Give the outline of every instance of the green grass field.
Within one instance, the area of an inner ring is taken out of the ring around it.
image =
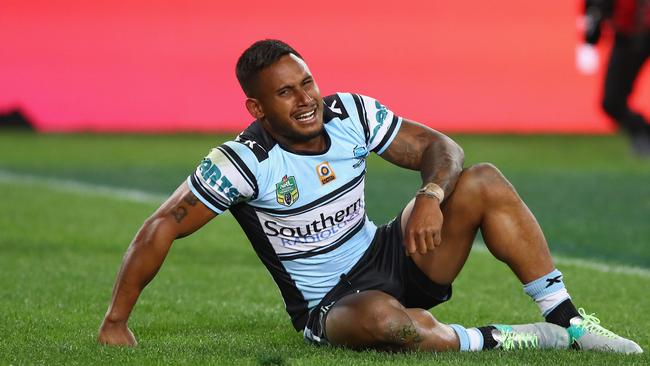
[[[95,342],[96,331],[106,309],[115,275],[126,247],[145,218],[189,174],[209,149],[228,136],[37,135],[27,133],[1,132],[0,145],[0,364],[240,364],[285,365],[465,364],[650,364],[650,357],[569,351],[459,354],[453,353],[385,354],[308,346],[291,326],[278,291],[230,214],[221,216],[194,235],[176,242],[161,271],[141,296],[129,323],[141,344],[135,348],[99,347]],[[598,315],[611,330],[635,340],[650,352],[650,164],[630,157],[624,139],[614,136],[455,136],[465,149],[467,165],[482,161],[494,162],[509,177],[540,222],[575,302]],[[514,323],[540,321],[539,312],[510,271],[478,245],[456,283],[453,300],[431,311],[439,320],[472,326],[498,322]],[[394,168],[374,157],[368,165],[367,196],[369,215],[380,224],[393,217],[410,198],[418,185],[418,174]]]

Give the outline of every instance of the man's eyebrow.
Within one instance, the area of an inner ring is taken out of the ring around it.
[[[277,89],[276,88],[276,92],[279,92],[286,89],[291,89],[295,86],[288,84],[284,84],[286,85],[283,85]]]
[[[283,84],[285,85],[281,85],[280,87],[276,89],[276,92],[279,92],[285,89],[293,89],[295,86],[292,84]],[[308,80],[313,80],[313,76],[309,74],[308,74],[301,80],[301,84],[302,83]]]

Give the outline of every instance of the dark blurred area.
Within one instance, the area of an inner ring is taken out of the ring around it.
[[[35,131],[33,122],[29,119],[27,115],[18,109],[14,109],[6,112],[0,111],[0,130],[5,130],[9,129],[14,130]]]

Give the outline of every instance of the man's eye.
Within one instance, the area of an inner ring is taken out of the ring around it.
[[[285,96],[289,94],[289,90],[283,90],[279,92],[278,95],[283,96]]]

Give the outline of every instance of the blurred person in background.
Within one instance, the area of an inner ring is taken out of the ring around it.
[[[636,80],[650,52],[650,0],[586,0],[584,4],[584,43],[578,46],[576,62],[579,71],[585,74],[593,74],[599,67],[599,58],[595,46],[601,37],[603,23],[607,23],[614,33],[614,42],[610,55],[605,77],[602,107],[606,114],[614,120],[625,134],[629,137],[634,154],[641,157],[650,158],[650,126],[646,118],[630,108],[628,101]]]

